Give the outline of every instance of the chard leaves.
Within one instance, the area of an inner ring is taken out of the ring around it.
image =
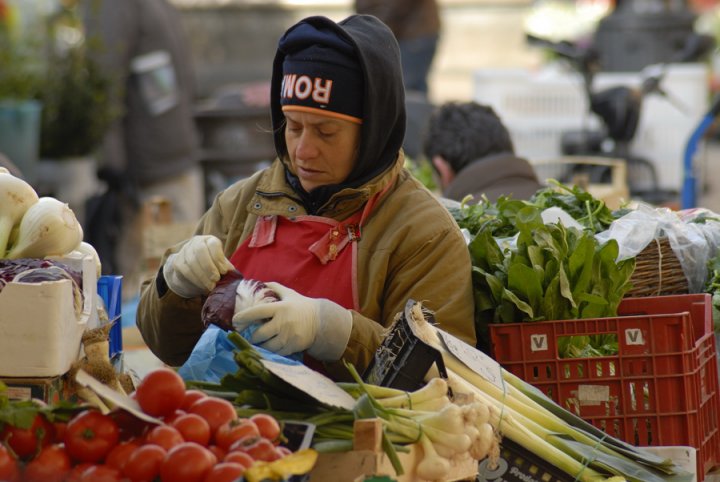
[[[473,277],[476,305],[476,321],[480,335],[488,330],[484,327],[489,323],[507,323],[531,321],[573,319],[615,316],[621,299],[630,287],[629,280],[634,269],[635,259],[617,262],[618,247],[614,239],[600,246],[591,232],[565,227],[561,224],[542,224],[539,208],[526,204],[513,212],[517,230],[516,245],[512,248],[501,248],[491,230],[483,229],[477,232],[469,247],[474,268]]]

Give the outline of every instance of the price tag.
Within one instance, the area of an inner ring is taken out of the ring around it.
[[[288,383],[301,390],[323,404],[346,409],[351,410],[355,404],[355,400],[346,392],[339,387],[329,378],[301,364],[295,365],[290,365],[263,359],[262,362],[268,370]]]
[[[438,329],[438,333],[443,340],[448,350],[463,363],[476,373],[499,388],[504,391],[504,383],[502,377],[502,368],[495,360],[458,338]]]
[[[604,402],[608,402],[610,399],[610,387],[606,385],[578,385],[578,394],[577,398],[582,405],[599,405]]]

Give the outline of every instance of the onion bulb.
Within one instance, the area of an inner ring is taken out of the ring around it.
[[[43,258],[49,256],[63,256],[75,249],[82,240],[83,234],[82,228],[74,214],[67,204],[51,197],[42,197],[25,212],[21,219],[15,244],[11,247],[7,254],[7,259],[30,258]]]

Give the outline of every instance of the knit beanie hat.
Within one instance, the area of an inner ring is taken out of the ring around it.
[[[364,87],[362,70],[353,46],[336,32],[328,29],[319,29],[315,26],[306,23],[299,25],[282,38],[278,47],[285,55],[283,63],[283,78],[281,87],[280,102],[283,111],[298,111],[316,113],[346,120],[360,124],[363,117],[363,95]]]

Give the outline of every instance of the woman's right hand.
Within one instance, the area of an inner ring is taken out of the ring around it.
[[[176,253],[169,256],[164,265],[163,272],[166,283],[170,290],[185,298],[191,298],[209,293],[215,286],[221,276],[235,268],[225,256],[221,242],[217,237],[210,235],[200,235],[193,237]]]

